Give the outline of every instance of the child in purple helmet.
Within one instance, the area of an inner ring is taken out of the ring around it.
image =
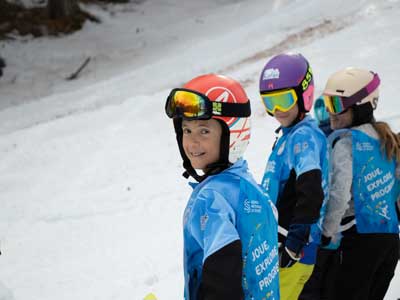
[[[318,224],[327,190],[328,167],[327,160],[327,144],[325,135],[318,127],[317,123],[306,113],[312,108],[314,90],[313,77],[312,71],[307,60],[300,54],[282,54],[272,57],[266,64],[261,74],[259,89],[262,101],[268,114],[276,119],[281,125],[276,132],[280,134],[275,143],[269,157],[262,183],[263,187],[277,207],[279,216],[280,270],[280,285],[281,299],[293,300],[297,299],[313,270],[321,234]]]

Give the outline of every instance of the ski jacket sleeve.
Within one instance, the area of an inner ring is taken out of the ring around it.
[[[199,300],[243,300],[242,275],[243,262],[242,259],[242,246],[240,240],[237,240],[225,246],[207,258],[203,266],[202,275],[203,273],[202,286],[200,291]]]
[[[321,151],[322,151],[320,143],[315,135],[311,129],[305,128],[301,128],[294,132],[288,143],[287,147],[289,147],[288,152],[288,156],[289,168],[294,170],[298,179],[302,174],[315,169],[321,170]]]
[[[332,168],[331,173],[329,194],[324,221],[322,227],[324,236],[333,237],[339,230],[340,223],[346,211],[349,207],[349,204],[352,198],[351,190],[352,186],[353,169],[352,166],[352,146],[351,137],[343,137],[335,144],[331,154],[331,160]]]
[[[320,212],[324,197],[322,186],[322,177],[320,169],[314,169],[300,175],[297,179],[295,185],[296,195],[297,201],[295,206],[292,220],[289,228],[285,246],[289,249],[297,254],[301,252],[302,248],[307,244],[310,232],[311,224],[315,223],[319,220]]]
[[[306,128],[304,128],[295,132],[288,146],[290,147],[289,151],[292,153],[289,157],[289,163],[290,169],[294,170],[296,178],[294,185],[296,202],[292,217],[291,224],[311,224],[317,222],[320,215],[320,211],[324,198],[324,194],[322,186],[321,156],[322,148],[321,141],[319,141],[314,132]]]
[[[303,223],[308,224],[312,224],[317,222],[320,216],[320,211],[324,198],[324,193],[322,187],[322,174],[320,169],[314,169],[300,175],[297,179],[295,185],[297,200],[296,206],[294,210],[294,215],[292,220],[292,224]]]
[[[231,202],[239,196],[236,194],[235,189],[231,190],[231,194],[222,195],[217,189],[210,188],[202,190],[201,198],[204,199],[204,214],[201,220],[202,239],[202,243],[204,251],[201,286],[199,293],[199,300],[239,300],[243,299],[242,278],[242,251],[240,238],[236,228],[236,214]],[[229,203],[226,197],[231,198]]]
[[[284,188],[294,189],[295,204],[289,226],[288,233],[285,245],[289,249],[298,254],[307,242],[309,237],[310,229],[311,224],[317,222],[320,216],[320,211],[324,198],[324,194],[322,186],[321,155],[322,149],[321,143],[313,132],[306,128],[304,128],[294,133],[288,145],[289,149],[289,168],[293,170],[295,175],[294,186],[289,186]]]
[[[236,228],[236,214],[232,206],[224,196],[216,190],[210,189],[205,189],[199,197],[204,198],[204,212],[202,216],[200,216],[201,221],[200,230],[203,232],[200,235],[202,240],[199,242],[204,250],[203,264],[207,258],[225,246],[236,240],[240,239],[239,234]],[[235,194],[230,195],[231,198],[239,198]]]

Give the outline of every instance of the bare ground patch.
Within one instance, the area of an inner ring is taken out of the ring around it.
[[[99,23],[100,21],[97,17],[81,9],[78,9],[77,13],[68,18],[61,18],[53,19],[49,18],[47,8],[43,7],[26,8],[20,5],[9,3],[4,0],[0,0],[0,40],[13,39],[17,35],[23,36],[28,35],[32,35],[33,37],[50,36],[56,36],[62,34],[68,34],[81,29],[83,25],[87,20]],[[141,4],[147,0],[79,0],[79,2],[86,4],[94,4],[102,7],[107,10],[107,4],[122,4],[130,2],[134,4]]]

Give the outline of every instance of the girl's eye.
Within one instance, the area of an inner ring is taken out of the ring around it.
[[[187,128],[183,128],[183,134],[190,134],[190,130]]]
[[[202,129],[201,132],[201,134],[208,134],[209,132],[209,130],[207,129]]]

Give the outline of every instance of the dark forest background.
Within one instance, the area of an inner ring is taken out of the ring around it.
[[[120,4],[131,2],[139,3],[144,1],[134,0],[30,0],[34,3],[26,8],[21,0],[0,0],[0,40],[14,39],[16,35],[31,35],[35,37],[45,36],[49,35],[56,36],[60,34],[67,34],[81,29],[84,22],[88,21],[100,23],[100,19],[81,8],[81,4],[91,4],[104,6],[111,3]]]

